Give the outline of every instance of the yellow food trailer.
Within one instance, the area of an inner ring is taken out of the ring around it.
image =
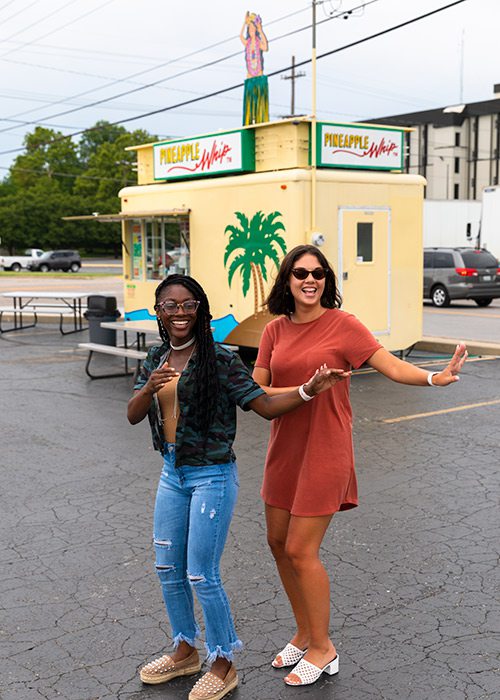
[[[388,350],[406,349],[422,337],[422,213],[424,178],[402,173],[406,130],[361,124],[334,124],[298,118],[196,137],[138,146],[138,185],[121,189],[121,213],[113,218],[123,221],[125,312],[128,319],[153,318],[154,288],[169,272],[189,273],[203,284],[211,304],[215,340],[255,348],[268,317],[262,306],[284,254],[298,244],[311,243],[321,248],[337,273],[344,309],[357,315]],[[316,153],[311,152],[311,129],[315,130]]]

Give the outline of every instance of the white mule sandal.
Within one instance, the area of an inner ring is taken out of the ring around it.
[[[272,662],[272,666],[275,668],[283,668],[293,666],[303,657],[307,650],[302,650],[291,643],[287,643],[283,650],[277,654],[275,658]],[[281,663],[279,663],[279,659],[281,659]]]
[[[339,656],[338,655],[324,667],[320,668],[313,664],[302,658],[291,672],[299,678],[299,682],[295,682],[284,679],[286,684],[293,686],[298,686],[311,684],[316,682],[324,672],[330,675],[336,675],[339,671]]]

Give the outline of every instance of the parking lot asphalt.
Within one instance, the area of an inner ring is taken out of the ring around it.
[[[445,390],[399,386],[370,371],[353,376],[354,435],[361,507],[335,516],[321,553],[332,578],[332,637],[340,652],[340,674],[306,688],[288,688],[282,681],[283,672],[270,668],[270,661],[292,634],[291,616],[267,547],[259,489],[269,425],[257,416],[240,413],[236,446],[241,480],[240,496],[223,560],[223,575],[244,649],[236,660],[241,684],[229,697],[239,700],[266,700],[298,698],[348,700],[472,700],[500,698],[500,646],[498,465],[500,410],[499,359],[469,361],[458,384]],[[2,419],[2,486],[0,500],[0,697],[4,700],[144,700],[186,698],[193,679],[177,679],[163,686],[141,686],[137,667],[171,647],[151,547],[152,510],[161,461],[151,447],[147,424],[131,427],[124,416],[132,382],[128,377],[90,382],[84,373],[85,356],[74,348],[87,333],[64,337],[48,326],[0,336],[0,407]],[[439,368],[443,360],[424,353],[409,358],[429,368]],[[115,360],[102,357],[107,366]]]

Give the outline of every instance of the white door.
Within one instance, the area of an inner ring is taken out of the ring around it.
[[[339,287],[344,301],[342,308],[356,316],[376,335],[387,335],[390,331],[391,222],[391,212],[389,208],[362,208],[340,207],[339,211],[338,230]]]

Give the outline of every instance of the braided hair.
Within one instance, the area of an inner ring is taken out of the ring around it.
[[[195,421],[206,440],[212,420],[215,414],[217,404],[219,388],[215,347],[210,324],[212,317],[207,296],[200,284],[190,276],[179,274],[171,274],[164,279],[155,290],[155,303],[157,304],[161,294],[170,285],[181,285],[189,291],[199,303],[194,330],[196,345],[196,352],[193,357],[194,363],[194,383],[196,395],[193,402]],[[170,346],[170,339],[161,319],[157,317],[160,336],[163,342]]]

